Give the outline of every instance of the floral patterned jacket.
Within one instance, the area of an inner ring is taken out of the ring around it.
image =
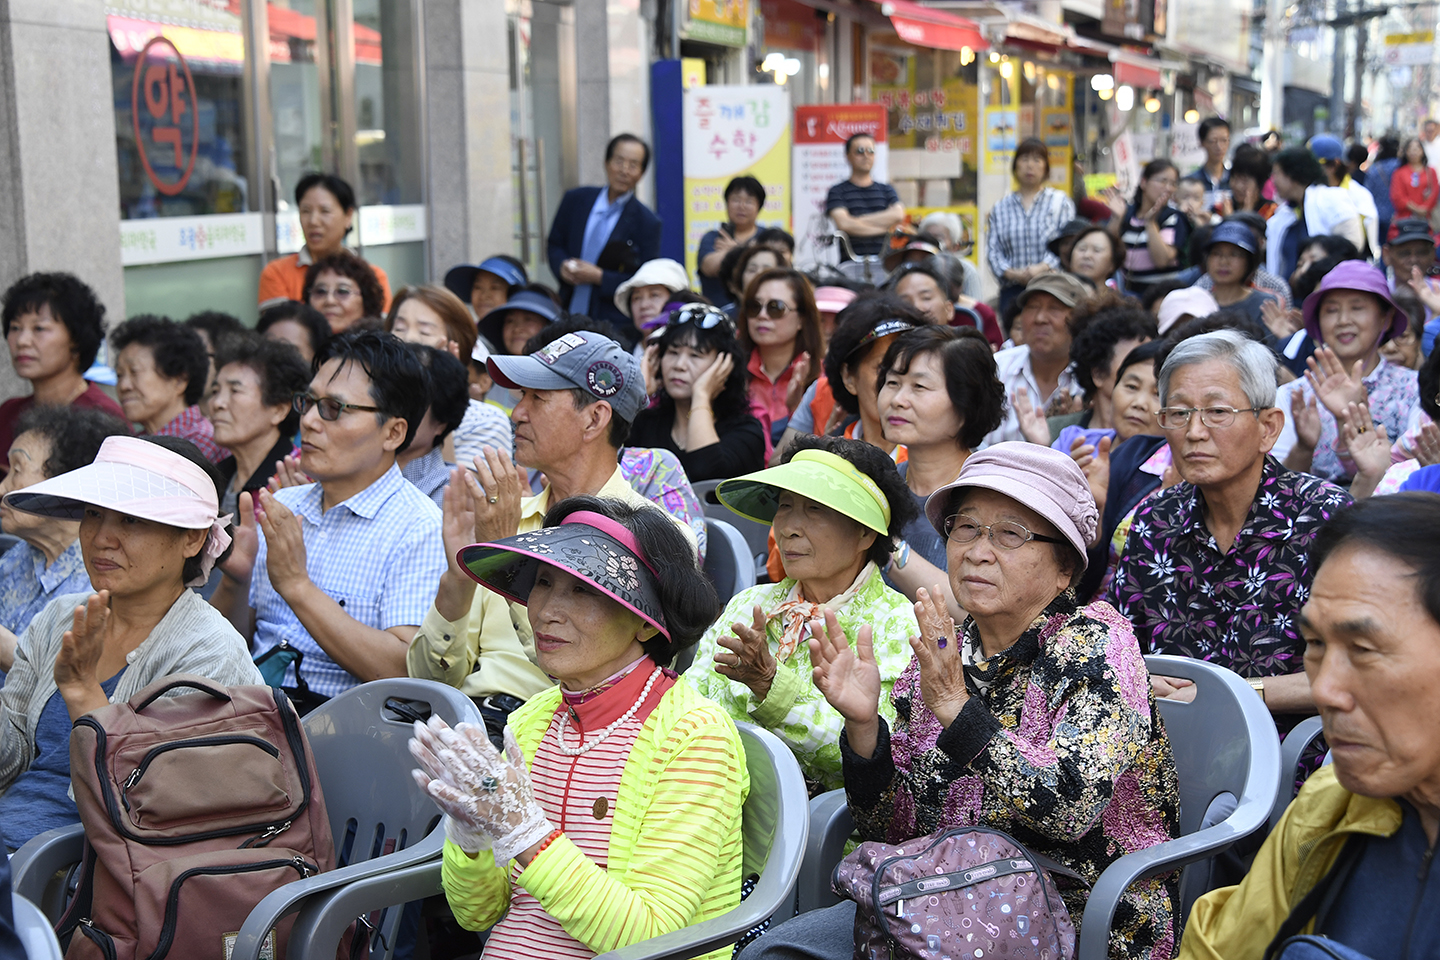
[[[1173,755],[1151,693],[1147,669],[1129,623],[1105,602],[1078,607],[1073,590],[1055,599],[1009,649],[965,667],[970,698],[951,726],[943,728],[921,699],[918,668],[912,662],[891,690],[897,724],[892,734],[883,721],[875,755],[867,760],[856,755],[841,736],[847,800],[862,838],[895,843],[951,827],[981,825],[1007,832],[1034,851],[1072,868],[1092,885],[1111,862],[1179,834],[1179,783]],[[1176,912],[1178,876],[1171,874],[1133,884],[1115,913],[1109,949],[1111,957],[1169,959],[1177,948]],[[1062,883],[1062,894],[1077,928],[1083,918],[1086,890]],[[965,621],[960,640],[979,655],[979,636],[973,621]]]

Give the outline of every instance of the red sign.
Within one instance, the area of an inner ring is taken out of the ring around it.
[[[876,104],[801,106],[796,108],[794,139],[795,144],[843,144],[850,136],[860,133],[868,134],[879,143],[886,143],[888,124],[885,106]]]
[[[153,186],[163,195],[176,196],[184,189],[194,170],[199,142],[198,115],[195,105],[195,84],[190,69],[173,42],[162,36],[156,36],[146,43],[136,60],[132,89],[132,119],[137,151],[144,169]],[[177,179],[162,179],[152,166],[149,154],[151,145],[173,149],[173,168],[181,173]],[[158,45],[168,46],[171,56],[151,62],[149,53]],[[142,99],[150,121],[148,142],[143,132],[140,109]],[[188,123],[190,130],[188,162],[183,149],[183,124]]]

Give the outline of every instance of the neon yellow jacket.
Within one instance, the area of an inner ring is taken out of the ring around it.
[[[1333,767],[1325,767],[1311,776],[1259,852],[1243,883],[1207,893],[1194,904],[1181,944],[1180,960],[1259,960],[1289,914],[1329,871],[1348,837],[1358,834],[1388,837],[1401,827],[1402,812],[1394,800],[1365,797],[1347,791],[1337,782]],[[1301,932],[1312,933],[1310,923]]]
[[[570,935],[598,954],[649,939],[722,914],[738,905],[742,878],[741,808],[749,789],[744,750],[735,726],[720,707],[700,696],[681,677],[664,696],[644,724],[622,772],[608,851],[609,869],[601,869],[565,837],[558,838],[529,863],[517,880]],[[441,882],[457,921],[466,929],[481,930],[494,926],[508,907],[511,890],[506,871],[499,870],[488,850],[472,857],[446,841]],[[562,700],[558,687],[534,696],[508,719],[529,764]],[[730,946],[706,956],[729,957]]]

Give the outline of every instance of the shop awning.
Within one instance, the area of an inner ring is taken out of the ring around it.
[[[888,17],[901,39],[916,46],[957,51],[967,48],[973,51],[985,50],[989,46],[976,22],[946,11],[925,7],[911,0],[885,0],[881,4],[881,12]]]

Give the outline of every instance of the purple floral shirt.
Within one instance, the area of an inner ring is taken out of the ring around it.
[[[1186,656],[1221,664],[1248,678],[1292,674],[1301,671],[1304,648],[1297,625],[1299,611],[1307,600],[1313,576],[1307,556],[1312,539],[1323,522],[1352,501],[1348,493],[1326,481],[1282,467],[1273,457],[1267,457],[1255,501],[1232,549],[1222,553],[1204,521],[1202,493],[1190,483],[1182,483],[1147,500],[1137,509],[1126,546],[1106,597],[1132,623],[1143,652]]]
[[[1400,438],[1406,431],[1412,409],[1419,403],[1419,391],[1416,371],[1394,365],[1383,359],[1363,382],[1368,395],[1368,405],[1373,421],[1385,426],[1389,438]],[[1321,431],[1313,456],[1310,473],[1328,480],[1337,480],[1352,477],[1356,471],[1348,456],[1343,456],[1336,419],[1325,406],[1317,402]],[[1291,414],[1291,397],[1296,391],[1308,402],[1315,399],[1307,378],[1302,377],[1278,388],[1276,404],[1286,415],[1285,425],[1273,451],[1274,456],[1283,461],[1295,444],[1297,439]]]

